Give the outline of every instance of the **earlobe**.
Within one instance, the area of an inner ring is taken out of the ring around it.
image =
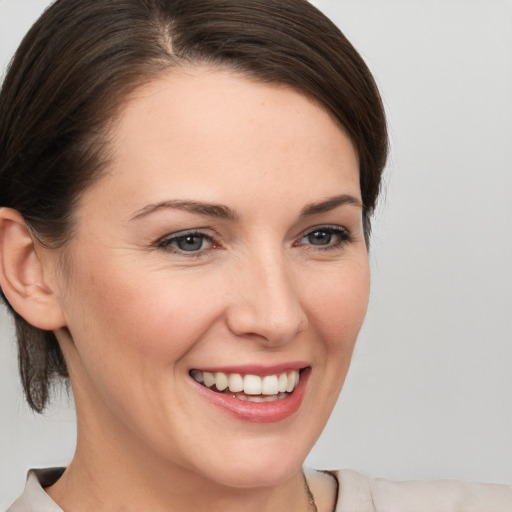
[[[35,241],[22,216],[18,211],[8,208],[0,208],[0,285],[5,296],[15,311],[29,323],[38,328],[46,330],[55,330],[65,325],[64,316],[51,284],[45,278],[46,274],[44,264],[38,253]]]

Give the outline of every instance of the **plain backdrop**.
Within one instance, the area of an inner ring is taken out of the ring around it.
[[[512,1],[503,0],[322,0],[314,2],[339,25],[370,65],[381,88],[389,119],[392,147],[381,204],[374,225],[371,254],[373,276],[370,308],[342,396],[323,435],[307,461],[310,466],[326,468],[350,467],[371,474],[394,478],[454,478],[512,483],[512,187]],[[30,467],[67,464],[73,451],[75,432],[74,412],[64,393],[43,417],[30,412],[24,402],[17,375],[12,328],[4,310],[0,314],[0,509],[5,509],[23,489],[26,470]],[[49,2],[45,0],[0,0],[0,69],[4,70],[22,35]]]

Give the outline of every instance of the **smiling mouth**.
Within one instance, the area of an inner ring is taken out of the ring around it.
[[[243,375],[239,373],[209,372],[194,369],[189,372],[191,377],[197,382],[215,392],[225,394],[244,401],[259,402],[273,402],[284,399],[292,393],[299,382],[302,370],[293,370],[272,375],[260,376],[252,374]]]

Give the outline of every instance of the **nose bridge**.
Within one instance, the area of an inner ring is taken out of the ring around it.
[[[282,250],[266,246],[252,253],[239,268],[239,284],[232,313],[230,326],[233,331],[240,335],[247,334],[256,335],[264,338],[269,342],[276,344],[284,343],[295,336],[299,332],[305,328],[307,320],[297,288],[291,279],[289,265]]]

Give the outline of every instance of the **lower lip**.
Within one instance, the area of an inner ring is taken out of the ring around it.
[[[209,402],[225,411],[225,412],[239,420],[256,423],[271,423],[281,421],[293,415],[299,409],[304,397],[307,384],[311,370],[308,368],[301,372],[299,382],[293,392],[289,394],[286,398],[272,402],[252,402],[240,400],[232,396],[214,391],[194,381],[193,382],[197,389]]]

